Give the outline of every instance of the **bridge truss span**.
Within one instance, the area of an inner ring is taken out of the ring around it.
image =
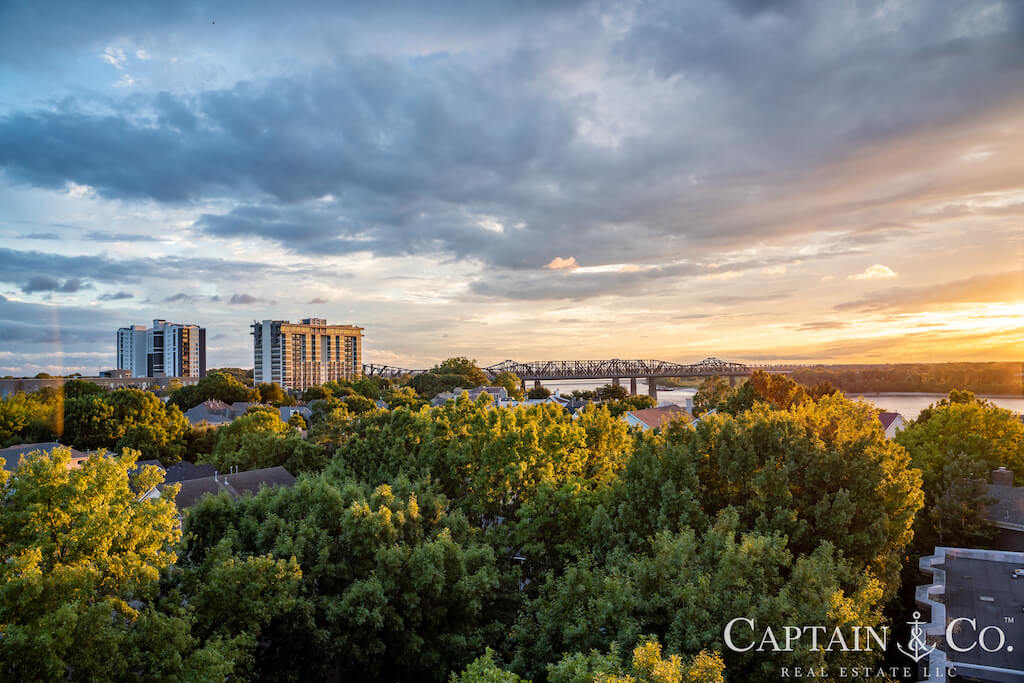
[[[694,364],[680,364],[657,360],[627,360],[621,359],[593,360],[537,361],[522,363],[510,359],[483,369],[492,378],[502,372],[511,372],[524,381],[584,379],[630,378],[707,377],[715,376],[732,377],[751,375],[752,369],[744,364],[725,361],[715,358],[708,358]]]

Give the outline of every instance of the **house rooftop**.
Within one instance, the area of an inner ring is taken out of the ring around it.
[[[899,412],[882,411],[878,414],[878,418],[881,423],[883,430],[888,429],[897,419],[902,417]]]
[[[668,405],[666,406],[629,411],[629,414],[652,429],[659,429],[666,424],[686,413],[685,409],[677,405]]]
[[[236,499],[247,494],[253,494],[265,486],[276,486],[289,487],[295,484],[295,478],[282,466],[229,474],[219,474],[177,482],[166,482],[157,487],[162,491],[174,483],[180,483],[180,488],[175,498],[175,502],[179,510],[191,507],[207,494],[227,493],[231,498]]]
[[[86,458],[87,454],[73,448],[65,446],[57,442],[40,442],[42,443],[22,444],[0,449],[0,460],[2,460],[4,469],[14,472],[19,465],[21,456],[36,451],[42,451],[49,453],[58,448],[69,448],[73,460],[80,460]]]
[[[180,462],[166,468],[165,483],[169,483],[182,482],[197,479],[213,477],[216,471],[213,465],[207,464],[195,464],[187,462]]]
[[[917,605],[927,611],[923,619],[931,619],[924,628],[927,642],[938,644],[929,659],[929,671],[955,668],[959,678],[994,682],[1024,680],[1024,649],[1003,648],[987,653],[977,646],[963,652],[954,651],[944,639],[947,625],[957,618],[973,619],[975,624],[967,626],[957,634],[961,648],[975,643],[981,631],[991,626],[1003,630],[1006,644],[1024,643],[1024,619],[1019,618],[1024,601],[1024,579],[1013,579],[1014,570],[1024,568],[1024,553],[962,548],[936,547],[933,555],[921,557],[920,570],[933,578],[931,584],[918,586],[915,598]]]
[[[987,507],[986,518],[995,525],[1004,528],[1024,531],[1024,487],[1018,487],[989,484],[986,493],[988,497],[995,500]]]

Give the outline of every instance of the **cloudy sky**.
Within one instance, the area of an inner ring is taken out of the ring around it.
[[[1024,2],[936,0],[826,3],[790,1],[360,2],[9,0],[0,4],[0,374],[83,371],[113,366],[115,328],[159,317],[208,327],[210,365],[251,366],[250,321],[314,316],[365,326],[365,360],[418,368],[455,354],[480,360],[613,357],[857,362],[1022,359],[1024,335]]]

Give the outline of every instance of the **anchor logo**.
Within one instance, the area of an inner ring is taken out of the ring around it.
[[[913,614],[913,620],[906,623],[912,627],[910,640],[907,648],[901,643],[897,643],[897,649],[916,663],[929,656],[937,648],[928,645],[924,637],[924,630],[920,627],[927,622],[920,621],[921,613],[916,611]]]

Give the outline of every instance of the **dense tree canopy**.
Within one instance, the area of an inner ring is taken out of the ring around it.
[[[262,637],[272,645],[256,655],[255,665],[263,680],[293,680],[296,663],[301,662],[303,680],[327,680],[350,676],[362,680],[445,680],[451,671],[462,669],[496,632],[489,622],[500,581],[492,550],[474,539],[470,526],[461,514],[446,512],[446,501],[427,488],[417,487],[404,480],[374,487],[352,481],[317,478],[303,479],[292,489],[267,490],[234,503],[224,497],[207,499],[193,509],[186,520],[186,566],[200,566],[211,553],[229,550],[239,558],[268,554],[281,560],[294,557],[303,575],[294,603],[274,616],[262,631]]]
[[[468,389],[488,384],[487,375],[476,365],[474,360],[470,360],[464,357],[448,358],[427,372],[417,375],[410,380],[409,385],[421,396],[428,399],[439,393],[447,392],[457,387]]]
[[[162,478],[157,468],[147,466],[129,477],[137,455],[130,452],[118,457],[93,456],[79,468],[69,468],[70,453],[60,448],[49,455],[37,453],[26,458],[13,475],[0,471],[0,554],[0,661],[4,662],[0,679],[22,681],[73,680],[206,680],[225,677],[234,667],[216,642],[204,648],[190,632],[190,619],[181,613],[161,611],[154,606],[159,572],[176,560],[172,546],[180,537],[173,503],[167,498],[139,500],[139,493],[152,489]]]
[[[169,464],[180,460],[184,451],[184,436],[189,426],[179,408],[171,403],[166,404],[152,393],[134,389],[121,389],[111,392],[85,394],[63,402],[64,422],[62,439],[66,443],[80,449],[106,448],[119,451],[125,448],[132,448],[141,452],[143,459],[159,459]]]
[[[509,397],[516,400],[522,400],[524,396],[521,379],[513,373],[507,371],[503,371],[495,376],[491,383],[492,386],[501,387],[505,388]]]
[[[260,392],[250,386],[251,382],[247,384],[240,381],[236,375],[226,372],[211,371],[203,378],[193,385],[184,386],[171,394],[169,401],[184,411],[189,409],[209,399],[217,399],[229,404],[239,402],[260,401]]]
[[[946,544],[982,544],[993,536],[984,520],[984,509],[988,499],[980,492],[993,469],[1004,466],[1014,471],[1017,485],[1024,483],[1024,425],[1016,415],[987,401],[977,399],[971,392],[953,391],[949,396],[921,412],[917,419],[896,435],[896,441],[910,452],[912,465],[921,469],[928,513],[918,520],[918,545],[922,552],[938,542]]]
[[[1022,364],[1018,362],[951,362],[947,363],[904,363],[877,365],[864,365],[820,366],[794,369],[792,378],[807,386],[813,386],[826,380],[851,395],[878,392],[923,392],[944,393],[955,390],[969,390],[977,393],[1019,395],[1024,394],[1024,383],[1021,378]]]
[[[1011,414],[961,392],[929,409],[894,441],[885,438],[873,407],[821,386],[806,388],[783,376],[757,373],[739,388],[714,392],[716,414],[670,424],[657,433],[629,431],[620,414],[627,406],[649,406],[649,397],[610,398],[571,415],[557,404],[498,409],[489,395],[429,407],[413,389],[375,380],[327,382],[319,390],[304,437],[272,408],[258,407],[223,427],[173,432],[181,411],[141,392],[20,395],[0,403],[0,430],[11,438],[56,426],[51,406],[60,403],[64,432],[85,444],[146,446],[158,454],[180,447],[223,470],[283,465],[299,478],[295,486],[241,497],[209,496],[183,514],[180,541],[169,497],[140,501],[160,477],[153,469],[131,475],[135,455],[91,459],[82,470],[66,470],[66,454],[31,461],[2,485],[9,504],[0,510],[5,562],[0,568],[0,659],[34,657],[14,678],[342,680],[577,681],[777,681],[780,666],[861,666],[875,663],[879,653],[814,652],[736,653],[723,648],[722,628],[737,615],[776,625],[881,626],[898,588],[913,534],[930,544],[938,529],[963,541],[981,528],[978,505],[967,505],[979,477],[1000,464],[1024,472],[1024,426]],[[471,386],[472,361],[453,358],[429,373]],[[376,400],[393,401],[391,409],[376,409]],[[93,649],[76,651],[76,638]],[[227,375],[214,384],[233,387]]]

